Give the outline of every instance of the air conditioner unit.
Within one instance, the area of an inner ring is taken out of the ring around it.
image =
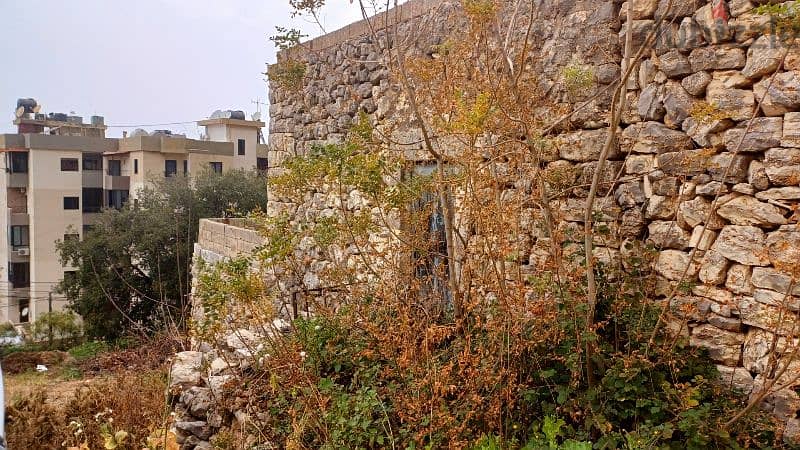
[[[30,254],[30,249],[28,248],[20,248],[16,251],[19,257],[20,256],[29,256]]]

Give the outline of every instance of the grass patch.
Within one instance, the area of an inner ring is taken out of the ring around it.
[[[68,352],[72,357],[79,361],[89,359],[94,357],[101,353],[107,352],[111,349],[107,343],[100,341],[88,341],[69,349]]]

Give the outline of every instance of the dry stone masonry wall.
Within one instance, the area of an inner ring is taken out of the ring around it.
[[[557,144],[545,164],[545,172],[574,173],[576,186],[592,178],[607,131],[612,86],[620,76],[628,7],[632,8],[633,48],[644,45],[647,34],[657,27],[657,39],[632,72],[618,141],[602,176],[612,195],[598,200],[599,218],[612,232],[599,238],[593,255],[602,263],[617,264],[625,254],[628,242],[646,241],[658,250],[652,266],[661,300],[679,288],[670,305],[689,325],[674,331],[686,334],[692,344],[706,348],[727,383],[753,395],[778,374],[782,389],[766,397],[763,405],[785,423],[787,439],[800,439],[800,400],[796,392],[800,363],[791,361],[784,351],[797,341],[800,284],[794,281],[800,262],[800,229],[797,224],[797,208],[800,203],[800,50],[781,41],[770,18],[753,13],[760,0],[631,0],[625,3],[572,0],[543,0],[531,30],[532,51],[525,70],[535,71],[551,97],[564,105],[576,105],[560,81],[564,68],[577,62],[591,69],[594,81],[585,103],[553,141]],[[305,44],[305,50],[282,51],[278,59],[298,58],[307,66],[302,89],[293,91],[273,82],[270,89],[270,175],[278,174],[286,157],[305,153],[316,144],[341,141],[360,112],[367,113],[379,129],[389,130],[397,150],[418,159],[421,135],[410,123],[406,98],[384,60],[383,46],[396,44],[378,23],[376,35],[362,22]],[[401,6],[398,34],[408,54],[427,57],[464,21],[458,2],[411,0]],[[299,205],[271,195],[268,214],[289,213],[300,220],[336,211],[341,200],[319,191]],[[581,238],[585,189],[574,188],[568,197],[553,200],[560,227],[576,249]],[[549,251],[532,228],[523,270],[532,274]],[[327,261],[315,259],[297,283],[310,290]],[[354,191],[344,200],[353,212],[371,206]],[[222,244],[201,233],[201,241],[195,256]],[[231,256],[246,248],[233,245],[217,248],[216,256]],[[532,180],[521,179],[508,190],[519,189]],[[558,117],[558,107],[541,115]],[[186,435],[202,438],[189,430]]]

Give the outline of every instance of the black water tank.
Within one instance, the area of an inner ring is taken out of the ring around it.
[[[232,119],[245,120],[245,114],[243,111],[239,110],[231,110],[230,113],[230,118]]]
[[[23,107],[25,113],[33,113],[35,108],[38,104],[36,100],[32,98],[19,98],[17,101],[17,109]]]

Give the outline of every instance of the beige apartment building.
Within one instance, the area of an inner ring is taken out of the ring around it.
[[[105,137],[106,126],[102,117],[94,116],[87,124],[78,116],[38,113],[38,106],[31,98],[18,101],[16,134],[0,134],[0,166],[6,172],[0,179],[0,228],[7,231],[7,239],[0,239],[0,321],[21,324],[32,322],[45,311],[63,309],[67,301],[53,290],[63,278],[70,275],[72,268],[62,266],[56,250],[56,241],[81,238],[103,208],[120,208],[127,202],[136,200],[137,192],[148,183],[163,177],[189,176],[205,169],[221,172],[237,168],[266,168],[266,146],[259,142],[263,122],[244,119],[242,112],[217,111],[212,118],[198,123],[206,128],[206,140],[191,139],[165,131],[150,133],[139,131],[119,139]]]

